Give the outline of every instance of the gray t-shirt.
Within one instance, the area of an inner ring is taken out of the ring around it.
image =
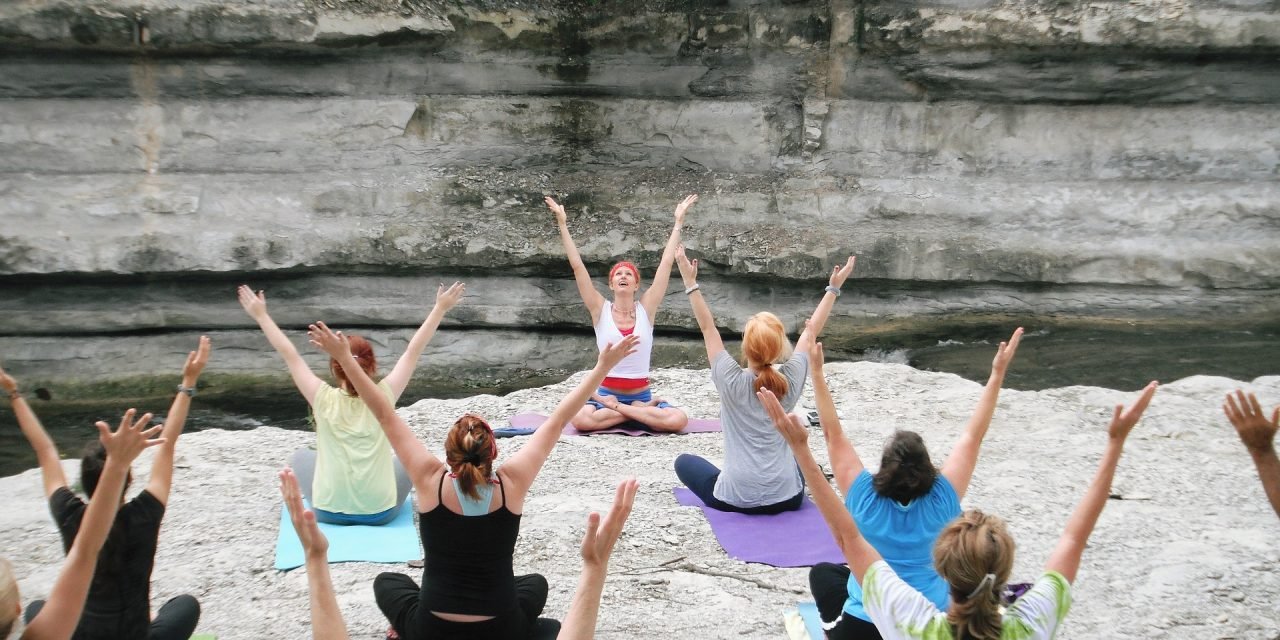
[[[743,508],[771,505],[792,498],[803,489],[802,479],[796,462],[786,442],[777,431],[753,390],[754,372],[741,367],[727,351],[721,351],[712,364],[712,380],[721,398],[720,418],[725,438],[725,456],[723,468],[714,488],[713,495],[724,502]],[[788,392],[779,399],[784,409],[790,412],[801,396],[808,368],[807,353],[797,352],[777,368],[788,382]]]

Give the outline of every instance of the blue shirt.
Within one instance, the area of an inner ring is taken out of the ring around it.
[[[933,546],[942,528],[962,513],[959,498],[948,480],[939,473],[930,492],[905,505],[877,493],[873,486],[873,476],[864,469],[853,482],[846,496],[845,505],[852,515],[861,533],[902,580],[922,594],[941,611],[946,611],[949,603],[949,589],[947,583],[937,574],[932,561]],[[848,597],[843,610],[847,614],[870,622],[870,617],[863,607],[863,593],[855,577],[851,575],[848,584]]]

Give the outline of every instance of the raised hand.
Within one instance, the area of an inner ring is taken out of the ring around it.
[[[616,344],[609,344],[599,353],[597,367],[603,367],[607,370],[613,369],[621,360],[635,352],[639,342],[639,335],[632,334],[626,337],[621,341]]]
[[[1118,440],[1122,442],[1137,423],[1150,402],[1158,386],[1158,381],[1152,381],[1144,388],[1140,397],[1135,403],[1126,409],[1123,405],[1116,405],[1113,417],[1108,429],[1109,437],[1113,440]]]
[[[1280,428],[1280,407],[1275,408],[1269,421],[1262,407],[1254,393],[1245,394],[1242,390],[1237,390],[1234,397],[1229,393],[1223,406],[1224,412],[1236,430],[1241,440],[1250,451],[1266,451],[1273,448],[1275,435]]]
[[[266,315],[267,311],[265,299],[265,291],[259,290],[256,294],[246,285],[241,285],[237,290],[239,302],[249,316],[256,319]]]
[[[308,326],[308,335],[310,343],[320,348],[336,360],[341,360],[343,354],[350,355],[348,340],[341,332],[334,332],[322,322],[318,321]]]
[[[1022,327],[1018,327],[1014,332],[1009,341],[1000,343],[992,365],[992,372],[1001,376],[1005,374],[1009,365],[1013,359],[1024,331]]]
[[[771,390],[763,389],[756,394],[776,428],[787,442],[793,449],[800,448],[807,448],[808,432],[798,416],[786,413],[778,400]]]
[[[581,555],[585,565],[605,566],[620,535],[633,507],[639,482],[633,477],[619,483],[612,506],[608,514],[602,519],[598,513],[589,513],[587,526],[581,548]]]
[[[281,494],[290,517],[293,526],[306,553],[314,556],[327,557],[328,541],[318,527],[314,512],[304,508],[302,496],[297,478],[292,469],[287,467],[279,472]]]
[[[810,347],[808,352],[811,375],[818,376],[822,375],[824,364],[824,353],[822,343],[815,341]],[[808,320],[805,324],[808,325]]]
[[[567,225],[567,216],[563,205],[559,204],[555,199],[550,196],[545,196],[544,200],[548,207],[554,213],[557,223],[560,225]]]
[[[676,262],[686,289],[696,283],[698,266],[697,258],[691,261],[687,258],[683,244],[677,248],[676,258]]]
[[[18,389],[17,381],[0,367],[0,386],[6,393],[11,394],[15,393]]]
[[[849,256],[845,264],[834,266],[832,273],[829,279],[829,285],[838,289],[841,288],[844,283],[853,272],[856,260],[855,256]]]
[[[211,345],[209,338],[206,336],[200,336],[197,350],[189,352],[188,357],[184,365],[182,374],[184,386],[193,386],[198,379],[207,363],[210,355]]]
[[[455,282],[446,289],[442,282],[438,287],[435,305],[443,311],[448,311],[459,303],[465,294],[465,284],[460,282]]]
[[[107,462],[127,466],[146,448],[164,443],[166,438],[148,439],[163,430],[163,424],[148,428],[144,428],[152,419],[152,413],[145,413],[135,421],[136,409],[129,408],[123,416],[119,427],[114,433],[106,422],[98,421],[96,425],[100,434],[100,441],[107,453]]]
[[[674,215],[676,223],[682,223],[685,217],[687,211],[693,204],[697,202],[698,198],[698,194],[691,194],[685,198],[676,206]]]

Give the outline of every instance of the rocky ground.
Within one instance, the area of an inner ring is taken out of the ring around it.
[[[1108,504],[1084,559],[1063,638],[1244,638],[1271,640],[1280,632],[1280,524],[1267,503],[1249,458],[1218,409],[1223,393],[1243,383],[1201,375],[1164,385],[1128,445]],[[598,630],[600,638],[784,638],[782,613],[808,596],[805,569],[778,569],[731,560],[721,551],[699,511],[677,506],[670,492],[677,483],[670,462],[680,452],[696,452],[717,460],[722,454],[722,435],[709,434],[677,437],[567,437],[561,441],[527,501],[515,568],[547,574],[552,587],[546,615],[563,616],[580,566],[577,550],[587,511],[607,508],[617,478],[638,475],[642,485],[632,517],[611,563]],[[153,583],[153,603],[185,591],[200,597],[204,610],[199,630],[223,638],[303,637],[308,618],[305,574],[271,569],[279,506],[274,474],[291,451],[313,440],[308,433],[263,428],[250,432],[208,431],[182,438],[175,489],[162,535]],[[1069,387],[1036,392],[1004,391],[965,505],[1005,515],[1019,544],[1015,576],[1033,579],[1100,458],[1110,406],[1132,399],[1135,394],[1091,387]],[[873,467],[881,444],[895,427],[921,430],[940,464],[963,425],[981,387],[953,375],[922,372],[899,364],[829,364],[828,373],[847,432]],[[0,480],[7,507],[0,516],[0,551],[16,565],[24,600],[46,596],[63,555],[34,470]],[[478,411],[496,421],[523,410],[548,410],[567,387],[563,384],[496,397],[422,401],[401,411],[435,451],[450,421],[465,410]],[[332,567],[342,610],[354,638],[381,638],[387,626],[372,600],[371,579],[382,570],[418,572],[407,567],[353,563]],[[714,416],[718,399],[703,370],[656,371],[657,387],[698,416]],[[1269,404],[1280,402],[1280,377],[1270,375],[1247,384]],[[146,459],[136,465],[135,486],[145,482]],[[515,439],[502,442],[503,457],[524,443]],[[814,432],[819,461],[827,459]]]

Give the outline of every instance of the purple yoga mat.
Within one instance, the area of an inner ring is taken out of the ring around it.
[[[570,424],[566,425],[563,434],[583,436],[612,433],[633,436],[660,435],[668,435],[643,428],[630,426],[624,425],[591,432],[580,431]],[[722,428],[719,420],[714,420],[690,418],[687,426],[674,435],[681,435],[695,433],[721,432]],[[538,428],[548,417],[544,415],[531,413],[523,413],[511,417],[509,421],[511,428]]]
[[[730,557],[747,562],[761,563],[777,567],[809,567],[821,562],[843,564],[845,560],[816,505],[806,496],[800,509],[773,515],[751,515],[719,511],[707,506],[686,487],[675,487],[674,493],[680,505],[700,507],[707,518],[718,541]]]

